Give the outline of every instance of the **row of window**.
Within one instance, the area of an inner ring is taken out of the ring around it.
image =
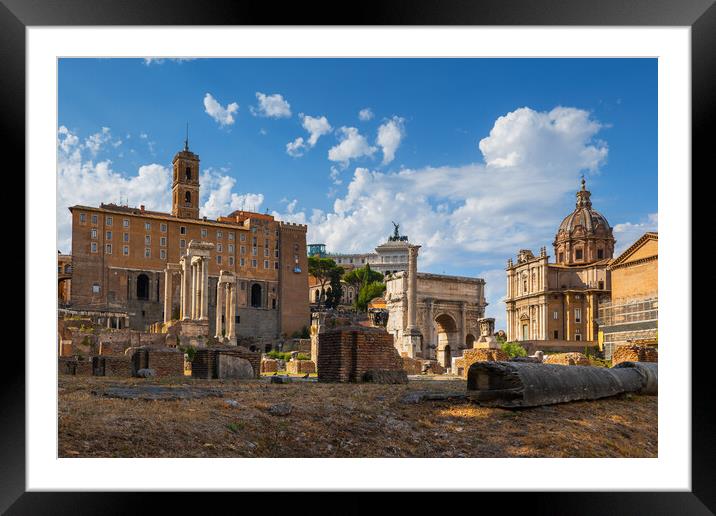
[[[581,321],[581,308],[575,308],[574,311],[575,319],[575,323],[580,323]],[[553,320],[558,320],[559,316],[559,311],[555,310],[553,312]]]
[[[580,247],[574,250],[575,261],[579,261],[583,260],[583,251]],[[604,259],[604,249],[597,249],[597,259],[599,260]],[[558,258],[558,262],[564,262],[564,253],[560,251]]]

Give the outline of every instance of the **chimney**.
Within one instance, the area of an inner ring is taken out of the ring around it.
[[[140,205],[140,211],[142,214],[145,210],[145,205]]]

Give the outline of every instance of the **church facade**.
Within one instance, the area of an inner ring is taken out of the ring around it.
[[[583,178],[581,188],[577,193],[576,207],[560,224],[553,242],[555,261],[551,263],[545,246],[541,248],[536,256],[528,249],[520,250],[515,262],[509,258],[506,270],[507,276],[507,292],[505,297],[507,321],[507,341],[539,342],[542,347],[583,346],[596,346],[598,338],[597,320],[600,304],[609,301],[611,290],[611,277],[608,265],[613,256],[615,242],[612,229],[605,217],[592,208],[591,196]]]
[[[113,314],[111,326],[146,330],[149,325],[164,320],[165,274],[168,264],[177,263],[187,252],[190,242],[213,244],[208,260],[210,332],[214,332],[217,284],[222,271],[234,274],[237,285],[235,325],[237,335],[272,338],[291,333],[311,324],[307,295],[308,285],[306,242],[307,226],[279,221],[270,215],[239,210],[213,220],[199,216],[200,183],[199,156],[190,151],[186,142],[184,148],[173,157],[172,212],[167,213],[114,204],[102,204],[98,207],[76,205],[69,208],[72,215],[72,291],[68,308],[75,311]],[[174,308],[180,304],[179,285],[175,285],[169,294]]]

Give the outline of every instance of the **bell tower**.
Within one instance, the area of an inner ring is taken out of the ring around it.
[[[184,149],[176,154],[173,159],[172,205],[172,215],[181,218],[199,218],[199,156],[189,150],[188,139],[188,128],[185,142]]]

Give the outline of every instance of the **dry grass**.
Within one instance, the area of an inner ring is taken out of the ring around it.
[[[409,385],[330,384],[310,383],[270,384],[265,381],[205,381],[188,379],[157,380],[62,376],[59,383],[59,457],[657,457],[657,397],[631,396],[518,410],[481,407],[467,401],[427,401],[417,404],[403,404],[399,400],[408,390],[465,391],[465,381],[411,381]],[[135,386],[139,385],[189,386],[199,389],[211,387],[223,391],[223,397],[170,401],[125,400],[100,397],[91,393],[112,386]],[[271,415],[268,410],[274,403],[291,403],[292,411],[288,416]],[[226,400],[235,400],[239,406],[231,406]]]

